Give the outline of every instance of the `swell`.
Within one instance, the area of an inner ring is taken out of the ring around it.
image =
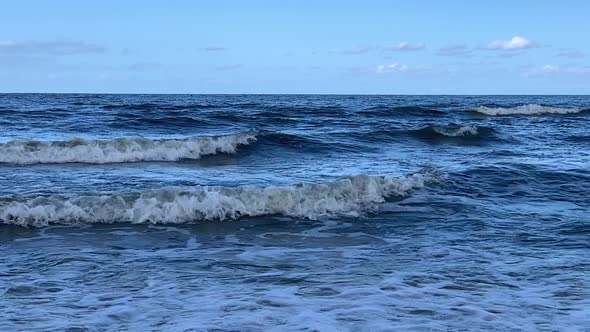
[[[422,138],[430,138],[435,139],[439,138],[462,139],[480,139],[491,136],[495,133],[494,129],[486,127],[472,126],[429,126],[419,129],[410,131],[412,135]]]
[[[413,116],[443,116],[445,112],[438,110],[430,108],[417,106],[398,106],[394,107],[388,106],[376,106],[357,111],[357,114],[365,115],[370,116],[402,116],[406,115]]]
[[[262,114],[271,114],[273,113],[281,115],[285,114],[294,116],[304,114],[308,116],[310,115],[323,116],[341,116],[346,113],[347,113],[347,109],[341,107],[335,106],[320,105],[312,106],[276,106],[267,106],[261,109]]]
[[[265,131],[260,133],[258,137],[260,143],[268,145],[277,145],[286,148],[300,149],[303,148],[320,148],[323,144],[319,141],[305,136],[276,132]]]
[[[0,144],[0,163],[21,164],[56,163],[83,163],[96,164],[153,161],[176,161],[184,159],[197,159],[202,156],[220,153],[235,153],[239,146],[249,144],[257,140],[253,133],[240,133],[231,135],[194,137],[183,139],[117,138],[106,140],[92,140],[74,139],[66,141],[16,141]]]
[[[546,106],[541,105],[537,104],[528,104],[512,107],[493,107],[481,106],[471,110],[479,113],[492,116],[526,115],[556,114],[574,114],[586,111],[589,109],[579,108],[569,108]]]
[[[409,195],[411,191],[422,187],[429,181],[435,180],[436,176],[433,172],[424,171],[401,177],[360,175],[344,177],[332,182],[320,183],[305,183],[288,186],[255,187],[251,186],[227,187],[217,187],[199,186],[184,190],[172,188],[136,193],[116,193],[73,197],[55,196],[42,196],[26,199],[10,199],[0,202],[0,223],[38,227],[53,224],[130,222],[131,223],[181,223],[208,220],[230,220],[248,216],[278,215],[298,218],[317,219],[321,217],[339,215],[357,216],[376,208],[390,197],[403,197]]]
[[[119,116],[108,122],[110,127],[119,128],[131,128],[144,129],[157,127],[162,128],[170,128],[174,127],[181,128],[190,128],[201,127],[211,125],[211,123],[205,120],[189,116],[170,116],[146,117],[137,116],[133,117],[129,115],[123,118]]]
[[[564,138],[568,141],[576,143],[590,143],[590,135],[574,135]]]
[[[489,199],[493,201],[497,199],[504,199],[512,201],[521,200],[528,202],[539,201],[563,202],[576,204],[582,209],[587,209],[590,205],[588,198],[590,194],[590,176],[585,168],[562,168],[512,163],[505,163],[501,165],[478,165],[461,172],[449,174],[454,180],[447,182],[451,185],[442,190],[448,190],[454,194],[458,193],[483,199]]]
[[[113,104],[103,105],[102,108],[106,110],[115,110],[119,109],[124,110],[150,111],[152,110],[175,111],[184,110],[207,109],[223,107],[223,105],[218,105],[198,103],[180,104],[177,105],[173,104],[168,104],[148,102],[146,103],[140,103],[118,104]]]
[[[237,103],[225,102],[212,104],[202,103],[174,104],[170,104],[150,102],[144,103],[114,104],[102,105],[102,109],[108,110],[143,111],[141,112],[158,111],[175,111],[198,110],[222,110],[226,111],[245,110],[259,111],[271,113],[291,114],[304,113],[309,113],[319,115],[335,115],[346,111],[346,109],[337,106],[323,105],[292,105],[288,104],[282,105],[270,105],[262,103]]]
[[[312,137],[304,135],[289,134],[278,132],[262,131],[257,134],[258,144],[270,147],[278,147],[282,149],[294,150],[298,152],[311,153],[324,153],[340,151],[357,152],[361,149],[367,148],[353,143],[347,139],[351,137],[346,137],[342,140],[337,139],[333,134],[328,141],[319,137]]]
[[[454,125],[444,126],[431,125],[417,129],[385,129],[369,132],[356,134],[355,136],[361,139],[380,142],[380,141],[395,140],[411,138],[435,142],[455,142],[459,143],[463,142],[468,143],[494,139],[496,132],[493,128],[477,126],[462,126]]]

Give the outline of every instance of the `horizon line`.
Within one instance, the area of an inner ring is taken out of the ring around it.
[[[531,93],[497,94],[499,93],[481,94],[443,94],[397,94],[393,93],[389,94],[385,93],[377,93],[373,94],[369,93],[154,93],[132,92],[0,92],[0,95],[33,94],[47,94],[64,95],[68,94],[83,95],[191,95],[214,96],[269,96],[273,95],[298,96],[590,96],[590,93],[586,94],[553,94]]]

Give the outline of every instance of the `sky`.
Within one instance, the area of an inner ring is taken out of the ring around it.
[[[590,1],[582,0],[558,1],[528,0],[465,1],[325,0],[309,1],[273,0],[157,1],[1,0],[0,21],[0,93],[21,92],[124,93],[383,94],[590,94]]]

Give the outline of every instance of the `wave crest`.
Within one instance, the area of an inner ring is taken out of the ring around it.
[[[235,219],[246,216],[278,215],[301,218],[316,219],[323,216],[338,215],[356,216],[393,196],[406,196],[414,189],[423,187],[427,181],[435,180],[436,176],[433,172],[420,172],[410,175],[401,177],[361,175],[346,177],[327,183],[305,183],[289,186],[255,187],[251,186],[229,187],[217,187],[199,186],[187,190],[175,189],[164,189],[139,193],[94,195],[69,198],[55,195],[22,200],[15,200],[0,202],[0,222],[24,226],[45,226],[51,224],[132,222],[130,223],[180,223],[203,220],[218,220]]]
[[[473,110],[483,114],[494,116],[511,115],[528,115],[551,114],[571,114],[578,113],[584,111],[584,109],[576,108],[565,108],[545,106],[540,105],[536,104],[529,104],[513,107],[491,107],[481,106]]]
[[[430,126],[417,130],[416,132],[425,136],[432,137],[438,137],[461,138],[477,138],[485,136],[493,133],[493,129],[484,127],[470,126]]]
[[[184,159],[197,159],[202,156],[220,153],[235,153],[239,146],[249,144],[256,140],[256,135],[249,133],[241,133],[229,135],[202,137],[195,137],[183,139],[118,138],[107,140],[92,140],[74,139],[66,141],[16,141],[0,144],[0,163],[23,164],[52,163],[83,163],[96,164],[149,161],[176,161]]]

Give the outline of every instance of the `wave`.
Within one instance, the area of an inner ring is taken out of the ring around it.
[[[494,133],[494,131],[492,128],[472,126],[428,126],[414,131],[412,132],[419,136],[427,138],[482,138],[490,135]]]
[[[307,136],[278,132],[264,131],[259,134],[259,141],[266,144],[271,145],[278,145],[287,148],[291,148],[298,149],[310,147],[317,146],[321,147],[323,145],[330,146],[320,141]]]
[[[312,153],[320,153],[324,154],[327,152],[357,152],[361,149],[366,149],[365,145],[359,145],[349,141],[350,135],[345,135],[346,140],[341,140],[337,139],[336,135],[331,135],[329,140],[323,139],[319,137],[312,137],[307,135],[297,134],[290,134],[282,132],[260,131],[257,136],[258,140],[258,146],[277,147],[293,152]]]
[[[393,116],[391,115],[402,116],[406,115],[415,116],[441,116],[445,114],[445,112],[435,109],[417,106],[398,106],[394,107],[386,106],[375,106],[358,111],[357,113],[362,115],[375,116]]]
[[[576,136],[571,136],[564,138],[567,140],[572,142],[581,143],[590,143],[590,135],[574,135]]]
[[[125,110],[150,111],[154,110],[163,111],[187,110],[204,109],[208,109],[222,107],[225,105],[201,104],[197,103],[191,104],[173,104],[161,103],[147,102],[145,103],[113,104],[103,105],[102,108],[106,110],[118,110],[116,109]]]
[[[374,142],[380,142],[388,140],[398,141],[409,138],[443,143],[448,142],[471,144],[486,139],[495,139],[495,135],[496,131],[492,128],[476,126],[461,126],[457,125],[441,126],[430,125],[419,129],[384,129],[362,133],[356,136],[360,139],[365,139]]]
[[[58,195],[37,197],[29,199],[0,201],[0,223],[40,227],[52,224],[99,223],[130,222],[135,223],[181,223],[205,220],[231,220],[249,216],[277,215],[298,218],[317,219],[321,217],[338,215],[358,216],[373,209],[390,197],[403,197],[438,177],[434,171],[423,171],[402,177],[360,175],[344,177],[332,182],[322,183],[305,183],[287,186],[253,187],[255,186],[221,187],[198,186],[185,190],[172,188],[138,193],[93,195],[70,198]]]
[[[345,108],[337,106],[323,105],[311,105],[309,106],[268,106],[263,109],[260,114],[265,115],[275,114],[279,116],[289,115],[293,116],[297,116],[301,114],[312,115],[316,116],[337,117],[342,116],[349,111]]]
[[[170,116],[148,117],[137,116],[135,117],[127,116],[124,118],[118,116],[107,122],[110,127],[119,128],[135,128],[139,129],[152,128],[170,128],[174,127],[185,128],[196,128],[208,126],[212,124],[207,120],[189,116]]]
[[[528,115],[551,114],[570,114],[579,113],[586,110],[579,108],[564,108],[558,107],[544,106],[536,104],[529,104],[525,105],[511,107],[491,107],[481,106],[472,110],[480,113],[493,116],[512,115]]]
[[[176,161],[184,159],[197,159],[202,156],[220,153],[235,153],[239,146],[250,144],[256,140],[256,136],[251,133],[241,133],[228,135],[203,137],[194,137],[183,139],[117,138],[106,140],[92,140],[74,139],[66,141],[14,141],[0,144],[0,163],[21,164],[56,163],[83,163],[96,164],[149,161]]]

